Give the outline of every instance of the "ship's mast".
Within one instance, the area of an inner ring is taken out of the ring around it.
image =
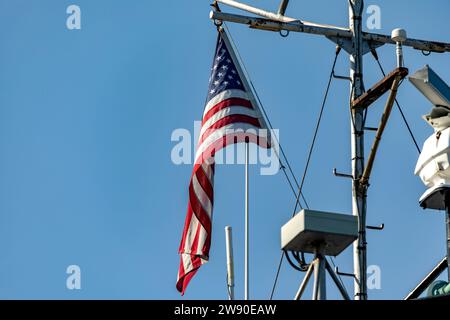
[[[354,291],[356,300],[367,300],[367,277],[366,273],[367,265],[366,234],[366,187],[360,184],[360,179],[364,171],[364,108],[359,107],[351,110],[351,144],[352,182],[352,209],[353,215],[358,217],[358,221],[359,235],[358,240],[354,242],[353,254],[354,260]],[[350,72],[351,84],[350,93],[352,101],[361,96],[364,91],[363,76],[363,50],[362,27],[363,0],[351,0],[349,3],[349,28],[352,33],[352,43],[353,51],[350,55]]]
[[[349,28],[340,27],[304,21],[287,17],[285,13],[289,0],[282,0],[277,14],[244,4],[234,0],[216,0],[215,2],[225,4],[254,14],[260,17],[253,17],[226,13],[216,10],[211,12],[210,18],[217,22],[225,21],[249,25],[255,29],[279,32],[285,31],[306,33],[324,36],[338,45],[350,55],[351,103],[364,93],[363,72],[363,56],[376,48],[386,44],[399,44],[390,36],[362,31],[362,16],[364,12],[364,0],[349,0]],[[367,300],[367,266],[366,217],[367,205],[366,201],[368,181],[363,182],[361,178],[364,172],[364,120],[365,108],[361,106],[351,107],[351,152],[352,174],[347,176],[352,178],[352,207],[353,215],[358,217],[358,226],[359,232],[358,239],[354,244],[354,300]],[[406,38],[401,40],[403,45],[425,52],[450,52],[450,43],[446,43],[424,40]]]

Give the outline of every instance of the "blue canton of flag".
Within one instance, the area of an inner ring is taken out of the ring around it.
[[[209,89],[207,99],[208,102],[210,100],[215,96],[221,92],[232,89],[237,89],[245,91],[244,87],[238,73],[227,47],[226,46],[222,37],[218,37],[218,43],[217,41],[216,51],[211,72],[211,76],[209,80]]]

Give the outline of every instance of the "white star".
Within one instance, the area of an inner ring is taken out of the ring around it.
[[[228,79],[233,80],[233,78],[230,74],[228,77]]]
[[[220,84],[220,81],[214,81],[214,85],[216,86]]]
[[[241,83],[238,79],[237,84],[240,85],[241,85]]]
[[[215,89],[212,89],[210,92],[210,94],[214,94],[215,93]]]
[[[225,86],[228,85],[229,82],[228,81],[224,81],[224,84]]]
[[[232,70],[231,73],[236,74],[236,70]]]
[[[223,65],[221,68],[224,70],[227,70],[228,68],[228,66],[227,65]]]
[[[215,59],[218,61],[220,61],[222,58],[222,56],[219,56]]]
[[[225,60],[228,62],[226,63],[231,63],[231,60],[229,59]]]
[[[222,77],[223,75],[222,71],[221,73],[220,71],[217,75],[219,76],[217,77]]]

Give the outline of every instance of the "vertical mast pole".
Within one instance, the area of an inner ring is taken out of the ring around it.
[[[354,286],[355,300],[367,300],[367,276],[366,272],[367,268],[366,243],[366,190],[359,182],[364,170],[364,109],[358,108],[351,111],[351,141],[352,173],[353,178],[352,187],[352,209],[353,215],[358,217],[358,221],[359,235],[357,240],[354,244],[354,269],[355,279]],[[363,0],[349,0],[350,17],[349,21],[352,34],[353,51],[350,57],[350,76],[352,80],[351,87],[351,98],[352,100],[360,96],[364,92],[363,77],[363,47],[362,24],[362,16],[364,7]]]

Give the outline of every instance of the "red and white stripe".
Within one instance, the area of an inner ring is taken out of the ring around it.
[[[183,295],[189,282],[201,265],[208,261],[211,243],[212,219],[214,196],[213,188],[214,172],[214,156],[216,152],[230,144],[242,142],[249,142],[256,143],[263,147],[269,146],[266,136],[262,137],[258,135],[258,129],[264,128],[259,110],[254,107],[246,92],[234,89],[224,91],[213,98],[207,104],[203,115],[202,126],[196,153],[194,167],[189,186],[189,197],[187,213],[181,243],[179,249],[181,259],[176,287]]]

